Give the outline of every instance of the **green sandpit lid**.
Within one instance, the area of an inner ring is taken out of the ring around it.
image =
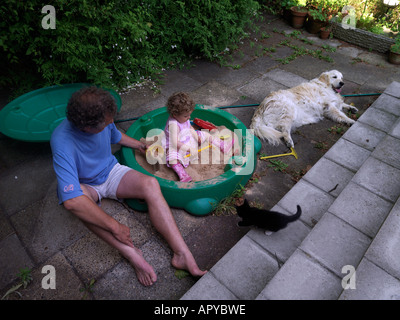
[[[43,142],[50,141],[51,135],[54,130],[66,117],[66,107],[70,98],[73,93],[86,86],[91,86],[91,84],[85,83],[75,83],[71,84],[56,85],[29,92],[17,98],[5,106],[0,112],[0,132],[7,136],[18,140],[34,142]],[[116,101],[118,112],[121,107],[121,99],[118,93],[111,89],[104,89],[110,92]]]

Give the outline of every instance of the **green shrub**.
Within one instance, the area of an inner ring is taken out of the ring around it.
[[[0,58],[3,63],[0,78],[0,85],[15,88],[19,93],[47,85],[76,82],[89,82],[116,89],[122,89],[160,73],[163,68],[179,67],[188,60],[196,56],[214,59],[227,47],[244,35],[246,25],[250,23],[257,14],[260,6],[256,0],[193,0],[189,1],[157,0],[114,0],[110,1],[92,0],[66,0],[50,1],[56,11],[56,29],[43,29],[41,24],[45,14],[41,13],[44,2],[37,0],[27,2],[16,0],[3,0],[0,6],[0,27],[2,31],[0,38]]]
[[[395,39],[395,44],[392,45],[390,50],[393,52],[398,53],[400,54],[400,37],[398,34],[397,37]]]

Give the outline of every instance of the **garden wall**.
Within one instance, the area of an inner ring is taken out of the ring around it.
[[[389,51],[391,45],[395,43],[395,40],[381,35],[375,34],[371,32],[356,28],[352,29],[353,28],[344,29],[341,24],[342,23],[332,22],[333,32],[334,37],[339,39],[359,46],[364,48],[371,49],[378,52],[385,53]]]

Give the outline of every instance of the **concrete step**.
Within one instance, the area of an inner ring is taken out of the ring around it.
[[[377,279],[388,280],[387,291],[380,296],[400,297],[400,256],[393,254],[400,231],[399,205],[400,185],[400,83],[394,81],[375,102],[345,134],[282,199],[272,210],[294,214],[297,203],[301,205],[303,212],[301,219],[291,224],[286,228],[267,237],[262,230],[252,229],[204,276],[184,295],[182,299],[345,299],[361,298],[364,290],[371,290],[370,285],[378,280],[368,278],[375,273],[380,273]],[[361,290],[343,289],[342,279],[353,285],[347,278],[353,269],[360,275],[354,284]]]

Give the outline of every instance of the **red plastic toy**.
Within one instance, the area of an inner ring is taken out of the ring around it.
[[[201,128],[210,130],[217,129],[217,127],[213,124],[207,121],[197,118],[196,118],[193,120],[194,124],[195,124]]]

